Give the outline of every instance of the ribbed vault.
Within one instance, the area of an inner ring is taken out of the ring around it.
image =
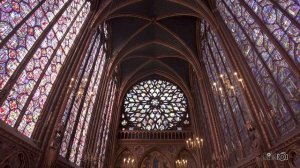
[[[295,0],[62,0],[19,1],[0,0],[0,167],[43,167],[104,167],[115,168],[127,166],[158,167],[176,167],[186,159],[189,167],[299,167],[300,119],[300,2]]]
[[[106,13],[109,13],[107,20],[111,27],[112,52],[113,60],[111,63],[111,68],[119,65],[121,76],[121,80],[124,86],[130,80],[151,72],[159,71],[170,74],[172,76],[184,81],[187,86],[189,82],[189,63],[192,57],[196,56],[197,50],[195,37],[196,33],[196,18],[197,14],[188,6],[193,6],[192,4],[186,5],[177,2],[167,1],[156,1],[146,0],[144,1],[132,1],[128,2],[124,1],[113,1],[106,10]]]

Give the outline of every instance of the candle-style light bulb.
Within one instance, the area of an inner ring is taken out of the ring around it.
[[[242,85],[243,89],[244,87],[243,79],[239,78],[238,80]]]
[[[236,95],[235,90],[234,86],[231,86],[230,88],[235,96],[235,93]]]
[[[213,86],[214,90],[217,91],[217,83],[215,82],[214,81]]]

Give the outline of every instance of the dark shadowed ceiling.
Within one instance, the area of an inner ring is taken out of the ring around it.
[[[111,10],[116,8],[113,6],[120,6],[120,8],[116,10],[110,15],[107,23],[110,25],[112,38],[112,48],[113,56],[120,59],[119,69],[121,74],[121,81],[125,82],[146,74],[150,74],[156,72],[161,72],[177,78],[185,82],[186,85],[189,86],[189,63],[185,61],[185,54],[190,53],[197,54],[195,37],[196,21],[195,14],[189,9],[179,4],[164,0],[144,0],[122,5],[121,6],[122,0],[112,2]]]

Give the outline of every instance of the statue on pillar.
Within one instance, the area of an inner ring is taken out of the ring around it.
[[[51,144],[49,148],[47,154],[46,152],[47,158],[47,160],[45,162],[45,167],[52,167],[56,160],[57,159],[58,151],[62,141],[63,132],[64,128],[62,124],[59,124],[56,129],[55,134],[55,135],[52,140],[51,143]]]
[[[262,160],[264,159],[263,152],[263,148],[261,139],[259,134],[257,130],[252,121],[251,121],[247,123],[247,129],[249,133],[249,137],[251,144],[251,148],[253,152],[254,156],[255,154],[256,166],[259,168],[268,168],[266,161],[267,160]]]

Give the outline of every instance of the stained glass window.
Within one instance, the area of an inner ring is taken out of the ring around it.
[[[141,82],[133,87],[127,94],[124,101],[124,112],[122,115],[122,122],[121,124],[123,128],[149,130],[164,130],[171,129],[177,126],[184,123],[188,124],[187,116],[187,102],[186,98],[184,94],[179,88],[179,87],[167,81],[154,79],[156,80],[149,80]]]
[[[300,81],[296,73],[299,69],[299,41],[299,2],[291,0],[274,1],[268,0],[264,1],[232,0],[218,0],[217,6],[224,20],[237,43],[240,50],[243,54],[244,59],[248,64],[264,96],[270,111],[261,111],[260,118],[263,122],[270,123],[275,122],[276,128],[282,134],[288,133],[296,127],[296,123],[300,121],[300,110],[299,95]]]
[[[97,144],[96,155],[98,159],[99,157],[98,165],[99,167],[103,167],[105,165],[103,165],[105,157],[105,152],[107,151],[108,143],[108,137],[110,132],[111,118],[112,114],[112,110],[116,92],[116,79],[112,79],[109,84],[109,88],[107,96],[105,100],[106,100],[103,112],[101,117],[101,121],[100,130],[98,134],[97,140]]]
[[[60,155],[64,157],[70,161],[80,165],[81,161],[87,133],[89,123],[91,118],[92,110],[95,104],[96,93],[98,93],[101,79],[103,73],[104,65],[106,61],[106,54],[105,50],[106,46],[103,40],[107,38],[105,36],[103,39],[104,33],[100,33],[104,30],[99,28],[99,30],[94,35],[92,39],[88,50],[81,65],[79,72],[76,77],[72,78],[72,80],[69,88],[72,93],[69,97],[66,109],[65,110],[63,118],[63,123],[65,130],[60,151]]]
[[[0,118],[9,125],[17,128],[20,132],[29,137],[31,136],[49,94],[59,72],[67,57],[69,50],[78,34],[89,12],[90,3],[83,0],[65,1],[67,0],[57,1],[48,0],[42,1],[20,1],[2,0],[0,6],[0,86],[0,90],[3,90],[4,96],[0,98]]]
[[[223,131],[224,142],[230,150],[241,150],[245,154],[251,151],[247,144],[250,143],[246,126],[246,122],[252,118],[249,109],[247,102],[244,97],[244,84],[242,80],[239,76],[237,72],[235,72],[230,60],[228,58],[223,51],[223,50],[216,35],[211,30],[209,26],[203,22],[201,26],[206,34],[203,46],[203,57],[210,82],[212,84],[212,88],[214,95],[215,101],[218,111]],[[229,157],[233,160],[240,156],[235,153],[230,153]]]
[[[282,7],[276,7],[277,2],[272,3],[271,1],[245,0],[246,5],[245,6],[245,10],[248,5],[259,18],[262,22],[268,29],[273,36],[281,45],[287,52],[290,57],[300,66],[300,41],[299,37],[300,33],[300,28],[296,26],[297,22],[291,22],[298,20],[298,24],[299,26],[299,18],[297,19],[286,17],[289,15],[282,12],[285,12],[280,9]],[[291,12],[297,12],[297,8],[299,8],[299,1],[297,2],[289,0],[285,3],[294,3],[294,7],[289,10]]]
[[[39,7],[30,12],[23,20],[20,16],[24,13],[21,6],[27,1],[21,1],[21,3],[9,1],[2,1],[1,4],[2,9],[1,12],[1,43],[1,48],[0,53],[1,57],[5,58],[1,64],[1,69],[2,71],[0,81],[0,89],[2,89],[10,77],[12,76],[16,69],[24,58],[31,57],[32,55],[28,55],[28,52],[38,39],[45,38],[41,36],[41,35],[45,29],[49,29],[51,25],[49,24],[55,16],[60,17],[59,11],[63,8],[70,5],[66,0],[62,1],[51,1],[51,0],[39,2]],[[46,49],[44,45],[43,51],[46,52]],[[54,45],[57,42],[53,41]],[[51,32],[51,33],[53,37],[53,32]],[[16,24],[19,22],[18,26]],[[9,32],[11,34],[9,37]]]

